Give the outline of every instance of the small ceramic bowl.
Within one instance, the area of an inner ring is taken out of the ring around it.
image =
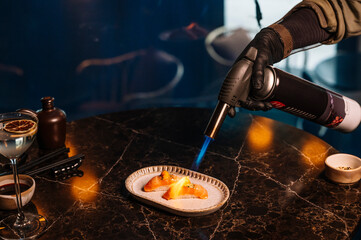
[[[347,184],[355,183],[359,181],[361,177],[361,159],[353,155],[348,154],[338,153],[339,154],[334,154],[327,157],[325,161],[325,175],[332,181],[336,183]]]
[[[12,210],[17,208],[16,201],[16,197],[14,193],[9,193],[11,194],[4,192],[7,190],[12,190],[14,186],[14,184],[13,175],[3,175],[5,176],[0,176],[0,209],[5,210]],[[27,175],[23,175],[21,174],[20,173],[19,178],[20,185],[25,185],[27,189],[21,192],[22,205],[24,206],[25,205],[31,200],[33,195],[35,191],[35,180],[31,177]]]

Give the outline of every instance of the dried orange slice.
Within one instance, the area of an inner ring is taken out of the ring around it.
[[[21,120],[14,120],[7,122],[4,126],[4,130],[8,132],[15,133],[25,133],[35,129],[37,123],[32,120],[24,119]]]

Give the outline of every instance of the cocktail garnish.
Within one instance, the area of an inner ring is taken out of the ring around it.
[[[4,130],[11,133],[25,133],[30,131],[36,128],[36,122],[35,122],[32,120],[22,119],[24,120],[13,120],[6,123],[5,124],[4,126]]]

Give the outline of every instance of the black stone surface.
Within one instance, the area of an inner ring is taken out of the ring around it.
[[[86,157],[80,169],[84,172],[84,176],[65,179],[56,179],[47,173],[35,177],[37,187],[33,199],[25,208],[31,211],[37,211],[49,219],[49,228],[40,239],[297,239],[348,239],[352,237],[357,228],[361,215],[361,197],[359,185],[338,185],[331,182],[324,176],[324,161],[327,156],[338,151],[315,136],[285,124],[267,118],[240,113],[233,119],[227,118],[216,140],[212,142],[199,169],[203,173],[223,181],[230,190],[230,198],[222,208],[214,213],[199,217],[183,217],[174,215],[136,201],[125,189],[125,179],[132,173],[141,168],[156,165],[173,165],[190,168],[204,141],[203,132],[213,110],[189,108],[166,108],[141,110],[109,114],[83,119],[68,123],[66,146],[70,148],[70,155],[84,153]],[[42,154],[35,143],[29,151],[28,162]],[[1,211],[1,217],[8,215],[11,211]]]

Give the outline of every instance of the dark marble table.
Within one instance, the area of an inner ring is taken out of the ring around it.
[[[66,146],[70,148],[70,155],[84,153],[86,157],[81,168],[85,176],[59,180],[46,173],[36,177],[37,188],[33,199],[25,208],[35,210],[47,217],[49,221],[49,230],[39,239],[216,239],[349,239],[354,235],[361,217],[361,197],[359,185],[335,185],[324,177],[324,161],[327,156],[337,152],[333,147],[312,135],[282,123],[266,118],[240,113],[233,119],[227,118],[216,140],[212,142],[199,169],[203,173],[223,181],[230,189],[230,198],[220,210],[209,215],[197,217],[181,217],[138,202],[125,190],[125,179],[132,173],[140,168],[157,165],[173,165],[190,168],[203,143],[203,131],[213,110],[203,109],[168,108],[131,111],[108,114],[79,120],[68,123]],[[42,153],[35,143],[29,151],[29,161]],[[1,211],[1,217],[10,213],[6,211]]]

